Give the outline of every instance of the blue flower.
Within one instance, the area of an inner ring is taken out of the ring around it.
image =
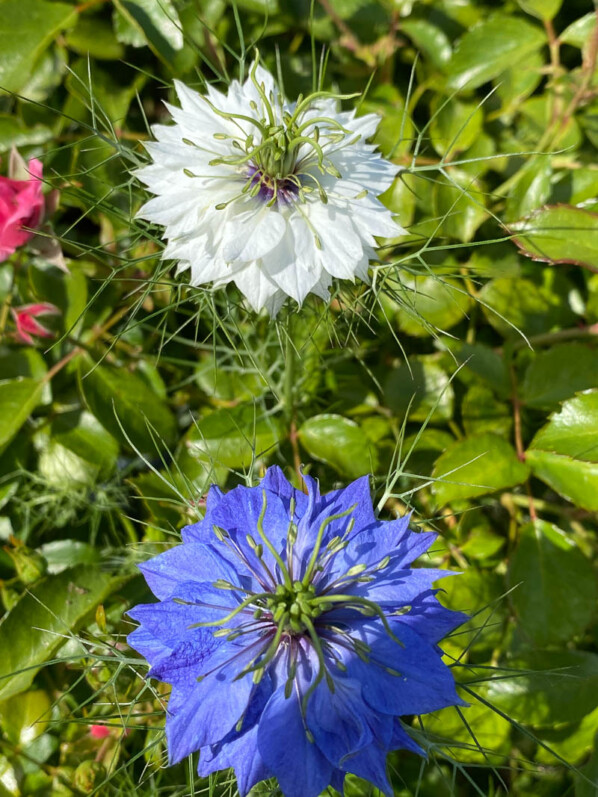
[[[174,763],[199,750],[199,775],[234,766],[241,796],[260,780],[275,776],[285,797],[317,797],[329,784],[342,792],[345,773],[355,773],[392,796],[386,769],[387,752],[401,748],[422,753],[398,719],[401,715],[422,714],[460,703],[450,669],[442,662],[438,641],[467,618],[440,606],[432,585],[449,571],[409,567],[434,541],[435,534],[410,532],[407,518],[379,522],[373,511],[367,476],[342,489],[321,496],[316,482],[306,475],[307,495],[293,488],[278,467],[271,467],[257,488],[238,487],[224,494],[215,485],[209,490],[204,520],[183,529],[183,542],[140,566],[158,602],[134,607],[128,614],[141,625],[129,635],[129,643],[151,663],[149,676],[172,685],[166,727],[170,763]]]

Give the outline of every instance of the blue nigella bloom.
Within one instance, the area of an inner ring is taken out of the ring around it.
[[[257,488],[237,487],[225,494],[213,485],[208,493],[205,519],[182,530],[184,542],[140,566],[158,602],[136,606],[128,614],[141,625],[129,635],[129,643],[151,663],[149,676],[172,685],[166,727],[170,763],[174,763],[199,750],[199,775],[234,766],[241,796],[259,781],[275,775],[285,797],[317,797],[329,784],[341,792],[346,772],[368,779],[386,794],[393,795],[386,771],[386,753],[402,747],[422,754],[397,717],[419,714],[460,703],[450,669],[442,662],[438,641],[467,618],[440,606],[431,584],[450,572],[409,567],[432,544],[435,534],[409,532],[407,517],[387,522],[375,519],[367,476],[342,489],[321,496],[316,482],[306,475],[307,495],[293,488],[278,467],[271,467]]]

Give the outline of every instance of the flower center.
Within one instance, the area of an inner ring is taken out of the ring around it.
[[[295,581],[290,587],[282,584],[278,585],[274,593],[266,599],[266,608],[272,613],[272,621],[277,624],[283,620],[283,630],[292,635],[297,635],[306,633],[311,622],[325,611],[331,608],[330,604],[323,603],[316,595],[315,589],[312,584],[305,585],[300,581]]]
[[[291,175],[287,177],[274,177],[267,173],[262,167],[251,164],[247,173],[249,178],[250,194],[258,197],[262,200],[269,203],[276,201],[287,204],[294,200],[299,194],[301,187],[300,179],[295,175]]]

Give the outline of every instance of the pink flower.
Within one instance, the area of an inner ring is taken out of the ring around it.
[[[27,168],[18,170],[29,175],[29,179],[13,179],[12,175],[8,177],[0,177],[0,262],[5,260],[33,236],[33,232],[23,229],[26,227],[34,229],[39,226],[42,219],[44,207],[44,198],[42,192],[42,163],[36,159],[31,159]],[[16,154],[11,160],[11,165],[22,160]]]
[[[97,739],[102,739],[108,737],[110,734],[110,728],[104,725],[92,724],[89,731],[90,736]]]
[[[17,338],[22,342],[31,345],[35,342],[32,336],[36,336],[42,338],[49,338],[53,337],[53,333],[37,321],[37,317],[51,316],[60,315],[60,310],[52,304],[48,303],[35,303],[11,309],[13,318],[17,328]]]

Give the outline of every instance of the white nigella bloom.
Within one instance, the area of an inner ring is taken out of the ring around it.
[[[136,173],[154,195],[139,211],[141,217],[165,227],[166,246],[163,257],[178,260],[180,270],[190,269],[192,286],[211,282],[217,287],[234,281],[256,311],[265,307],[274,316],[288,295],[301,304],[310,291],[328,300],[332,278],[368,280],[368,262],[375,258],[376,236],[394,237],[402,231],[377,197],[391,185],[398,168],[382,158],[367,141],[374,133],[380,118],[373,114],[357,117],[354,111],[339,111],[337,97],[323,91],[289,104],[278,90],[271,75],[255,62],[245,83],[232,82],[226,95],[209,86],[204,96],[177,81],[175,85],[182,108],[168,106],[176,124],[152,127],[156,140],[145,145],[154,161]]]

